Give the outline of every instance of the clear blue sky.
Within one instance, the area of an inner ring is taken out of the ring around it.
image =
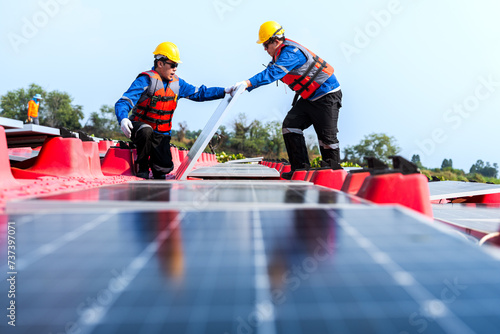
[[[286,36],[303,44],[333,65],[343,90],[344,102],[339,121],[341,147],[357,144],[368,133],[385,133],[395,137],[406,158],[418,152],[425,166],[439,167],[444,157],[453,159],[454,167],[468,170],[477,159],[500,163],[500,154],[497,147],[500,140],[500,25],[498,19],[500,4],[495,0],[463,1],[358,0],[311,1],[302,9],[303,1],[226,0],[165,1],[23,0],[2,3],[0,26],[1,32],[0,94],[36,83],[48,90],[68,91],[75,103],[83,106],[86,118],[104,104],[113,105],[138,74],[152,66],[152,50],[162,41],[171,41],[178,45],[183,63],[176,73],[193,85],[226,86],[247,79],[263,69],[270,59],[261,46],[255,43],[260,24],[269,20],[279,21],[286,29]],[[293,94],[281,84],[272,84],[243,95],[224,123],[229,124],[242,111],[249,119],[282,120],[289,109]],[[191,130],[201,129],[217,106],[219,101],[198,103],[182,99],[174,116],[174,126],[185,120]],[[308,136],[313,136],[315,131],[307,131]]]

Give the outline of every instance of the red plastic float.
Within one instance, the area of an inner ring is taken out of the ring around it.
[[[456,198],[451,201],[455,203],[457,202],[464,203],[473,203],[492,204],[496,204],[500,203],[500,193],[492,193],[494,194],[489,194],[479,195],[467,197]]]
[[[188,154],[188,151],[186,150],[179,150],[179,159],[181,163],[182,164],[185,158]]]
[[[288,163],[282,163],[281,169],[279,171],[280,174],[287,172],[289,172],[291,169],[291,165]]]
[[[0,185],[2,188],[6,188],[19,185],[19,184],[14,178],[12,174],[9,161],[9,157],[6,138],[5,132],[4,128],[0,126]]]
[[[297,169],[299,170],[295,170],[292,176],[291,180],[297,180],[304,181],[306,176],[308,172],[308,170],[302,169]]]
[[[281,175],[281,174],[290,172],[291,170],[291,165],[289,164],[285,164],[281,167],[283,168],[279,171],[280,173],[280,177]],[[287,180],[281,177],[279,178],[282,180]]]
[[[338,169],[334,170],[329,168],[330,169],[316,169],[310,180],[310,181],[316,185],[327,187],[333,189],[340,190],[345,180],[348,172],[342,169]]]
[[[107,152],[102,162],[101,167],[103,174],[108,176],[115,175],[125,175],[130,176],[134,175],[133,170],[134,162],[135,150],[129,149],[123,149],[116,147],[111,147]]]
[[[179,166],[181,162],[180,163],[179,155],[179,151],[177,147],[171,146],[170,148],[172,159],[174,166]]]
[[[352,171],[348,173],[340,190],[349,194],[355,194],[358,192],[367,176],[370,176],[370,172],[366,171],[356,172],[358,171]]]
[[[50,138],[45,141],[39,154],[33,166],[26,169],[11,168],[13,174],[15,178],[28,179],[36,178],[42,176],[77,177],[95,177],[95,173],[90,166],[97,166],[92,161],[96,155],[92,152],[93,148],[87,149],[89,153],[85,152],[83,144],[81,140],[76,138],[67,138],[56,137]],[[98,150],[96,145],[95,150]]]
[[[431,218],[433,217],[431,204],[429,199],[430,195],[427,177],[419,173],[416,165],[399,156],[392,156],[394,169],[380,170],[372,171],[372,175],[367,177],[357,194],[360,197],[378,204],[399,204],[419,212]]]
[[[90,175],[96,178],[103,178],[104,176],[102,172],[101,167],[99,152],[99,147],[97,142],[85,141],[87,142],[82,142],[83,147],[86,157],[88,160],[90,172]]]
[[[104,153],[106,153],[111,146],[113,146],[113,141],[106,140],[102,140],[98,142],[98,144],[99,152]]]

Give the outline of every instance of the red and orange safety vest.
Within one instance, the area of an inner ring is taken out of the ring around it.
[[[303,65],[288,72],[281,80],[304,99],[309,97],[335,72],[332,66],[312,52],[298,43],[286,38],[285,40],[276,51],[272,61],[276,61],[279,57],[280,53],[285,46],[292,46],[298,48],[303,53],[307,60]]]
[[[140,121],[149,125],[155,130],[161,132],[167,132],[171,130],[172,126],[172,117],[177,105],[177,101],[179,93],[179,78],[174,76],[173,80],[169,82],[167,88],[164,88],[164,84],[159,74],[153,70],[143,72],[138,76],[147,75],[150,77],[150,84],[141,96],[139,100],[132,110],[132,114],[130,118],[133,121]]]

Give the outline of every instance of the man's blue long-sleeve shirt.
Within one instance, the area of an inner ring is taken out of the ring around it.
[[[116,103],[115,106],[115,113],[119,124],[125,118],[127,118],[129,113],[139,100],[144,91],[146,90],[150,83],[150,77],[146,75],[142,75],[134,80],[130,87]],[[179,94],[178,99],[182,98],[186,98],[190,100],[199,102],[213,100],[223,98],[225,95],[224,88],[220,87],[214,87],[208,88],[205,86],[196,87],[179,78]],[[165,90],[169,82],[165,80],[163,83]]]
[[[307,60],[304,54],[299,49],[292,46],[284,46],[278,58],[275,62],[270,62],[266,69],[249,79],[252,86],[247,89],[249,92],[254,89],[263,85],[265,85],[281,79],[290,71],[295,68],[298,68],[305,64]],[[308,99],[309,100],[315,100],[340,87],[340,84],[333,73]]]

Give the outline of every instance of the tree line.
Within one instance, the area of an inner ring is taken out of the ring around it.
[[[498,177],[499,167],[497,163],[490,164],[490,162],[485,162],[479,158],[470,168],[467,173],[463,170],[454,168],[452,159],[444,159],[441,165],[441,168],[427,168],[422,165],[419,155],[413,155],[411,161],[416,164],[425,175],[431,179],[458,181],[465,181],[480,182],[484,183],[488,182],[493,183],[500,183]]]
[[[223,125],[219,127],[207,150],[209,152],[211,148],[217,152],[224,152],[227,154],[240,154],[247,157],[263,156],[267,159],[275,159],[286,158],[286,152],[284,143],[281,132],[281,123],[277,121],[262,122],[258,120],[249,121],[245,114],[239,114],[236,118],[232,120],[228,126]],[[184,122],[179,124],[178,129],[172,130],[172,143],[182,147],[188,148],[192,146],[197,138],[200,134],[202,130],[194,131],[189,131],[187,124]]]

